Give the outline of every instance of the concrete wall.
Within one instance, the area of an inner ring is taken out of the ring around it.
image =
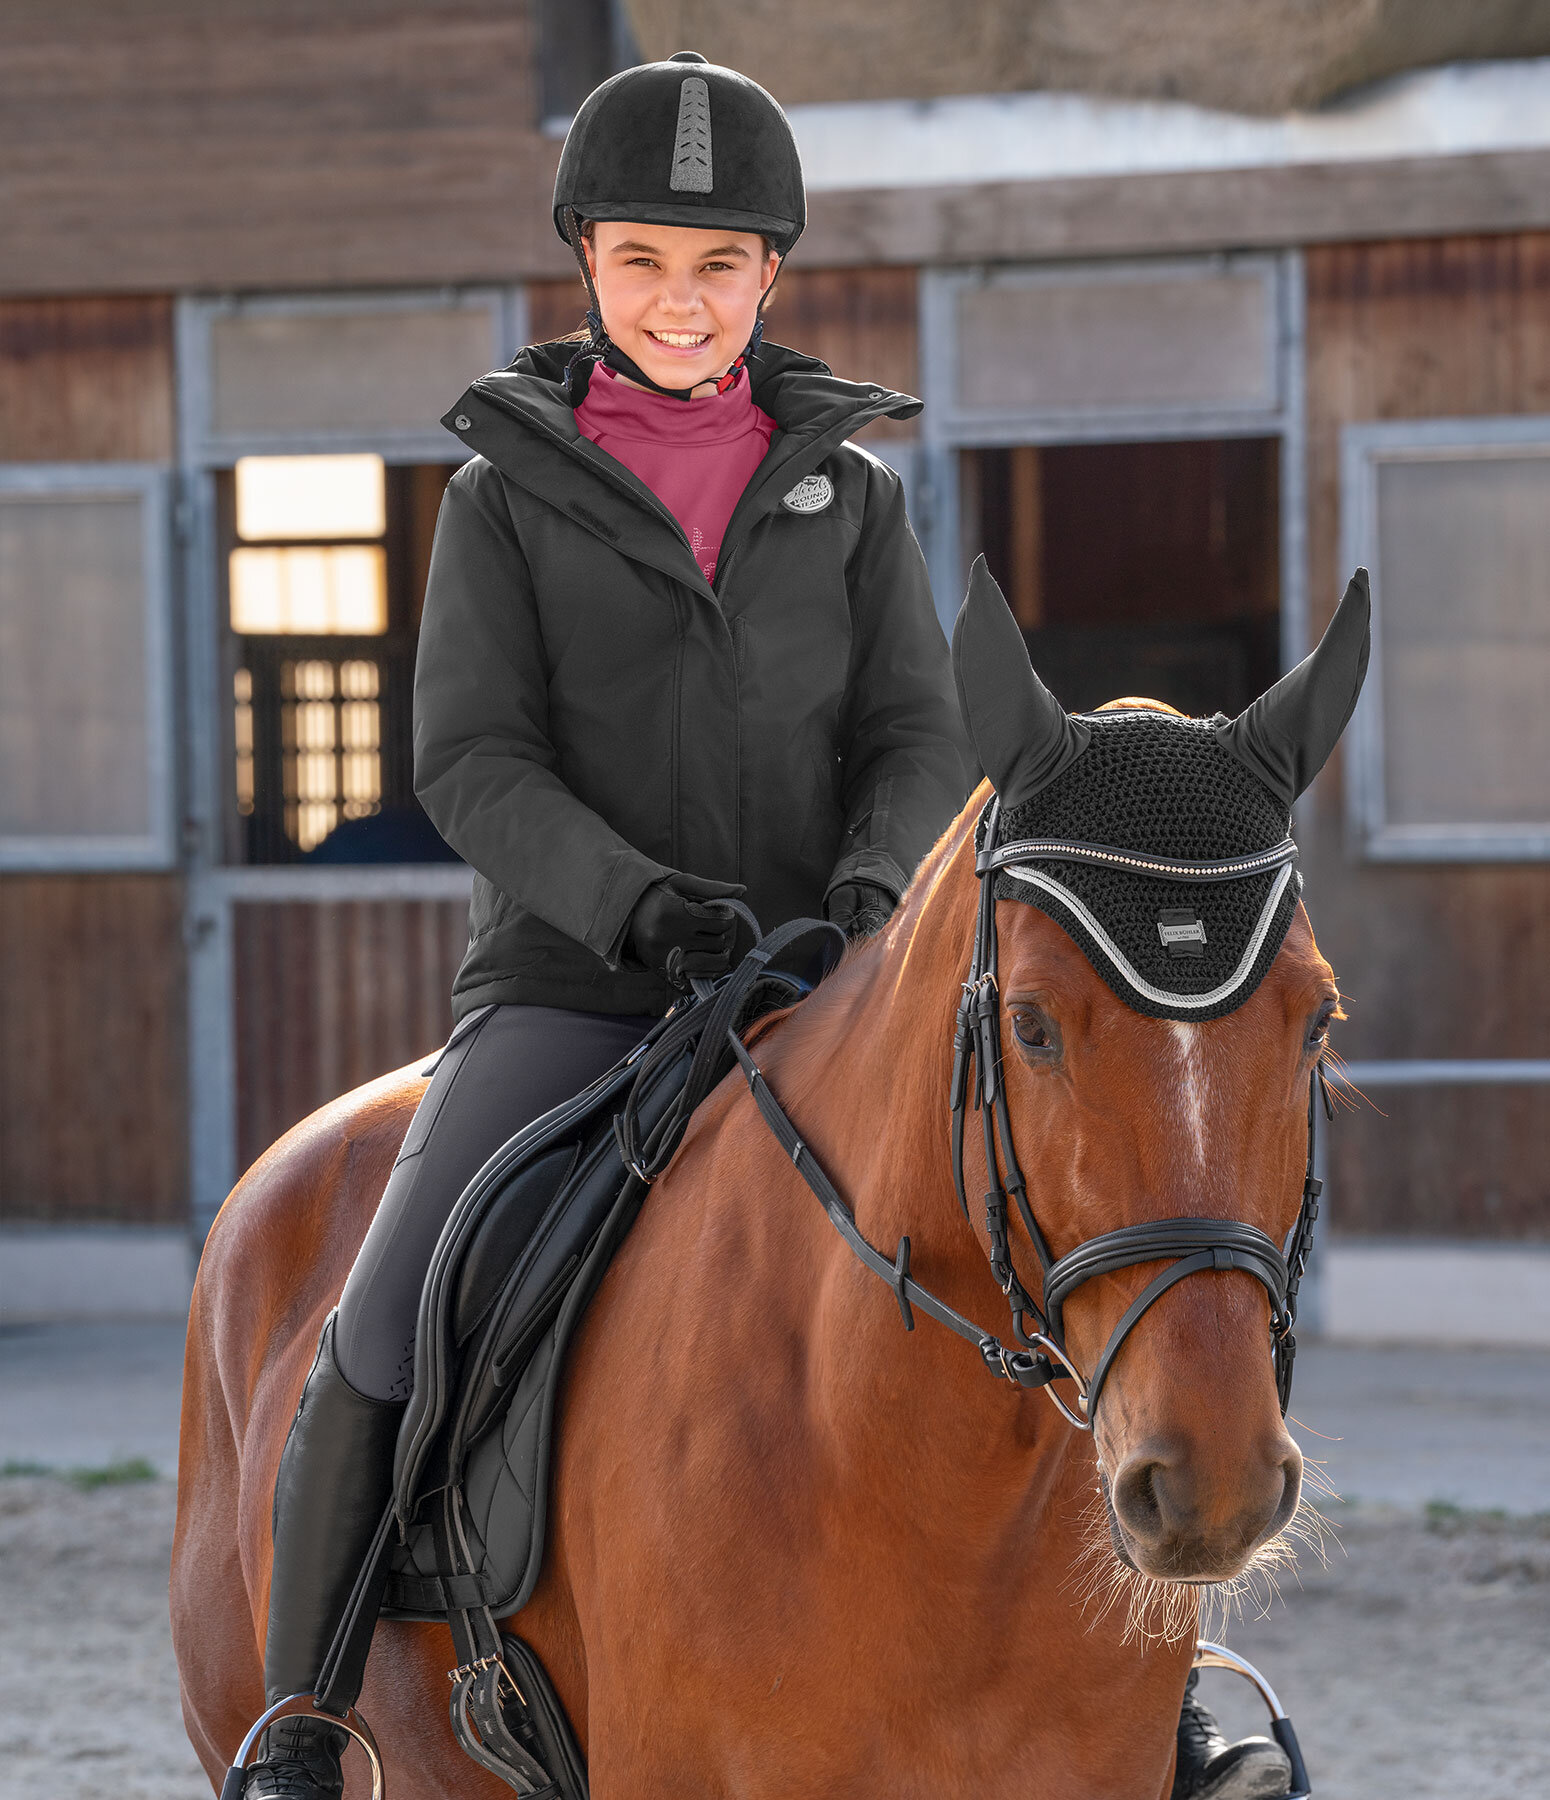
[[[789,103],[1053,89],[1185,101],[1247,113],[1272,113],[1316,104],[1336,92],[1407,69],[1464,59],[1528,56],[1550,53],[1550,6],[1528,0],[1342,0],[1230,0],[1209,5],[1188,0],[955,0],[769,0],[625,0],[643,55],[657,58],[687,47],[748,73]]]

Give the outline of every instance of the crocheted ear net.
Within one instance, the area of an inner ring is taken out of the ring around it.
[[[1284,941],[1302,886],[1289,864],[1237,879],[1202,882],[1179,881],[1031,855],[1023,866],[1047,885],[1035,885],[1006,868],[996,875],[995,898],[1031,903],[1062,926],[1125,1005],[1150,1016],[1195,1022],[1236,1011],[1256,989]],[[1269,850],[1289,835],[1286,804],[1215,739],[1213,721],[1138,710],[1081,716],[1092,733],[1086,749],[1044,789],[1000,817],[999,844],[1050,837],[1183,861],[1218,861]],[[1187,919],[1188,954],[1170,947],[1159,927],[1162,914]]]

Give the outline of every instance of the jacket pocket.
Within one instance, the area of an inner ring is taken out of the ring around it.
[[[837,756],[814,746],[808,753],[808,803],[804,828],[800,840],[799,859],[801,863],[826,877],[835,854],[841,831],[840,797],[842,772]]]
[[[484,876],[476,874],[470,905],[469,922],[469,944],[474,944],[510,919],[516,905],[511,898]]]

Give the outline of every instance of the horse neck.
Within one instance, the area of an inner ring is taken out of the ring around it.
[[[954,1018],[968,961],[978,900],[972,843],[978,796],[924,865],[885,933],[862,947],[755,1050],[780,1100],[874,1245],[891,1257],[902,1236],[911,1238],[912,1273],[924,1286],[1005,1341],[1010,1335],[1010,1313],[989,1268],[980,1206],[970,1194],[978,1235],[958,1207],[951,1164],[948,1103]],[[834,1446],[835,1464],[875,1487],[878,1467],[912,1471],[916,1479],[894,1483],[887,1503],[908,1512],[914,1500],[961,1540],[956,1490],[988,1527],[999,1494],[1001,1523],[1033,1524],[1054,1496],[1091,1483],[1091,1453],[1037,1391],[1015,1391],[989,1375],[975,1346],[921,1314],[908,1335],[891,1291],[860,1264],[814,1206],[805,1212],[821,1277],[806,1290],[807,1332],[825,1376],[814,1391],[819,1425]]]

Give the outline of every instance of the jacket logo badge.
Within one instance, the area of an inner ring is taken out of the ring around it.
[[[834,495],[833,486],[829,478],[821,474],[810,474],[797,483],[784,497],[782,503],[785,508],[796,514],[811,514],[823,510],[832,502]]]

